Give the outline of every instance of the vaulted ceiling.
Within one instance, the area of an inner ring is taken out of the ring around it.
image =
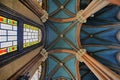
[[[83,48],[87,49],[88,54],[89,54],[96,59],[105,65],[106,65],[114,71],[119,73],[120,72],[119,59],[116,55],[120,56],[119,52],[120,48],[118,39],[120,34],[119,29],[120,29],[120,25],[119,21],[116,16],[120,9],[118,6],[110,5],[106,7],[90,17],[87,21],[87,23],[82,25],[75,20],[75,17],[77,13],[81,8],[84,9],[85,5],[86,5],[92,0],[46,0],[46,3],[43,4],[47,4],[47,11],[49,15],[49,20],[45,23],[46,29],[47,34],[46,49],[49,53],[49,56],[46,62],[46,70],[45,79],[48,80],[54,80],[58,79],[65,80],[79,80],[81,75],[81,80],[97,80],[97,79],[94,75],[87,67],[84,63],[79,63],[76,58],[75,54],[79,49]]]

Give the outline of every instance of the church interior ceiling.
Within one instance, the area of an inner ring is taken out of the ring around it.
[[[96,76],[90,71],[84,63],[79,63],[79,61],[77,60],[75,55],[78,50],[82,48],[85,48],[90,56],[94,57],[97,60],[111,69],[117,73],[120,74],[120,44],[119,46],[120,40],[120,20],[118,15],[120,14],[120,7],[113,5],[106,6],[106,7],[96,13],[92,15],[88,18],[86,23],[82,24],[82,25],[75,20],[75,17],[78,11],[85,8],[90,2],[92,0],[46,0],[46,3],[43,4],[47,4],[46,9],[49,15],[49,19],[48,20],[45,24],[47,33],[47,39],[45,47],[49,54],[49,56],[46,62],[46,68],[45,79],[48,80],[55,80],[59,79],[64,80],[79,80],[81,76],[81,80],[97,80]]]

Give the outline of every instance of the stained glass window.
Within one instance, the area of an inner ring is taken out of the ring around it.
[[[25,48],[31,46],[40,42],[42,37],[41,34],[42,36],[41,30],[38,28],[37,27],[26,24],[24,24],[24,37],[23,35],[24,41],[24,46],[23,47]]]
[[[17,21],[10,19],[0,16],[0,55],[2,55],[7,53],[12,52],[17,50]]]

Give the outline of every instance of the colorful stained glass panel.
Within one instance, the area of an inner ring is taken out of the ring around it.
[[[7,53],[12,52],[17,50],[17,21],[10,19],[8,19],[4,17],[0,16],[0,55],[6,54]]]
[[[42,37],[42,34],[40,29],[34,26],[28,25],[29,24],[24,24],[24,38],[23,36],[24,42],[24,46],[23,47],[25,48],[29,46],[31,46],[40,42]]]

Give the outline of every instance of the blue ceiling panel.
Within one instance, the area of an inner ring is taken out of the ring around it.
[[[64,11],[60,11],[57,13],[58,14],[53,17],[55,18],[70,18],[69,14],[68,16]]]
[[[114,26],[110,25],[105,25],[103,26],[88,26],[82,27],[81,32],[80,39],[81,37],[82,44],[94,44],[109,45],[119,45],[119,41],[117,40],[116,36],[120,28],[120,27],[119,27],[116,25],[117,26],[113,25]]]
[[[61,75],[62,76],[66,77],[71,78],[71,77],[63,67],[61,67],[55,74],[53,77],[53,78],[58,77],[58,79]]]
[[[46,29],[47,33],[47,45],[50,45],[58,36],[54,30],[52,29],[47,25],[46,26],[47,31]]]
[[[76,41],[77,37],[76,33],[77,29],[77,24],[73,25],[74,21],[67,22],[63,22],[63,18],[65,21],[67,17],[69,19],[77,14],[76,9],[77,4],[77,0],[47,0],[48,1],[47,5],[48,4],[49,22],[50,24],[46,26],[47,34],[47,41],[46,45],[47,49],[48,52],[52,50],[53,54],[49,54],[49,57],[47,63],[47,75],[46,73],[47,80],[55,80],[59,79],[76,80],[76,60],[75,55],[63,52],[65,50],[69,50],[76,51],[79,49],[78,44]],[[83,24],[81,28],[80,39],[83,48],[87,49],[88,54],[95,58],[97,60],[111,69],[116,72],[119,71],[120,73],[120,70],[118,62],[116,58],[116,54],[119,53],[120,49],[119,42],[116,37],[117,34],[120,29],[119,22],[120,22],[117,18],[118,11],[120,11],[120,7],[114,5],[110,5],[106,7],[94,14],[93,15],[95,16],[87,18],[87,23]],[[80,65],[80,69],[81,79],[84,80],[98,80],[95,76],[87,67],[83,68]],[[61,52],[53,52],[56,50],[61,50]],[[87,2],[88,1],[82,0],[83,1]],[[64,61],[66,59],[69,61]],[[66,3],[66,5],[63,4]],[[52,28],[51,26],[52,24]]]
[[[110,49],[109,48],[105,46],[96,46],[92,45],[90,46],[82,46],[86,49],[87,49],[88,52],[92,52],[93,53],[97,51],[106,50]]]
[[[51,55],[53,55],[59,59],[60,60],[64,60],[67,56],[71,55],[67,53],[62,53],[58,52],[53,54]]]
[[[67,65],[69,69],[75,77],[76,75],[76,70],[75,72],[76,66],[71,66],[73,65],[77,65],[75,64],[76,58],[75,57],[71,59],[64,64]],[[76,79],[77,79],[77,78],[76,77]]]
[[[77,4],[76,0],[71,0],[69,4],[67,6],[66,4],[66,9],[70,10],[72,13],[76,13],[76,2]]]
[[[76,36],[76,28],[78,27],[74,27],[65,35],[77,48]]]
[[[62,4],[64,4],[66,1],[67,0],[57,0]]]
[[[94,54],[103,58],[117,65],[116,57],[115,56],[118,52],[118,50],[110,49],[112,50],[107,50],[94,53]]]
[[[49,5],[48,3],[48,11],[47,11],[49,14],[56,10],[58,7],[53,1],[54,0],[47,0],[49,4],[50,3]]]
[[[49,57],[47,60],[48,66],[47,65],[48,69],[47,68],[48,72],[47,70],[48,75],[53,69],[54,71],[55,66],[58,64],[56,61]]]
[[[106,25],[111,24],[118,23],[119,21],[117,18],[118,11],[120,10],[120,7],[115,5],[110,5],[106,7],[94,14],[94,17],[91,17],[88,19],[86,24],[89,25],[98,26],[102,25]]]
[[[72,48],[68,43],[67,45],[67,41],[66,43],[63,39],[61,39],[51,48],[54,49],[60,49],[58,48],[63,49],[72,49]]]
[[[59,30],[61,33],[65,31],[71,24],[70,22],[64,23],[56,22],[52,23],[56,26],[54,27],[58,29],[56,30]]]

